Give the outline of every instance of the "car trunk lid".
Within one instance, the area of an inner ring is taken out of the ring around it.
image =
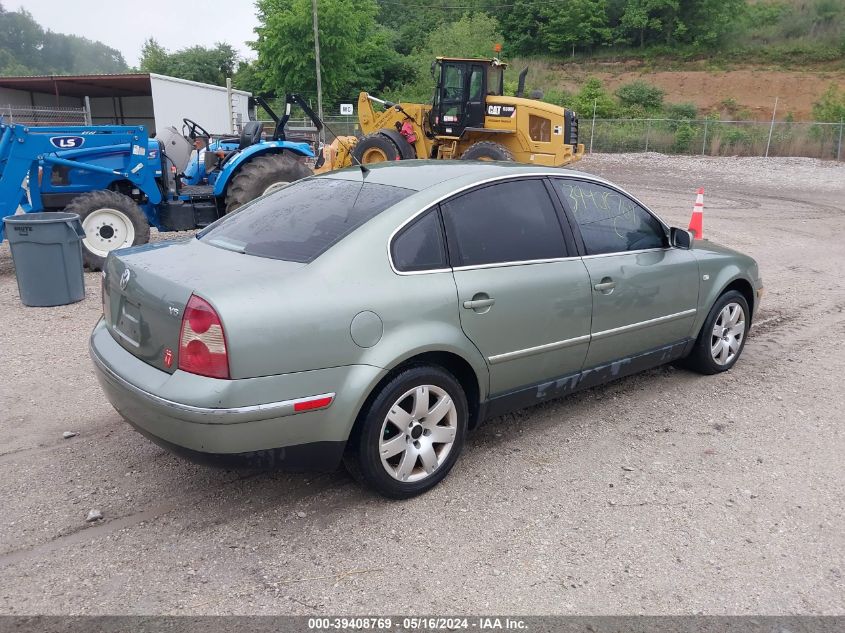
[[[204,244],[195,238],[178,242],[165,242],[127,249],[111,255],[106,262],[103,283],[104,318],[111,336],[125,349],[144,362],[172,374],[179,366],[179,340],[184,310],[192,294],[197,294],[214,306],[214,298],[217,293],[249,285],[250,281],[267,275],[267,260]],[[288,272],[303,265],[277,261],[277,273]],[[225,332],[226,315],[219,315]]]

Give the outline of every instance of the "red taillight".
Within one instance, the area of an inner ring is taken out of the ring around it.
[[[210,377],[228,379],[229,375],[228,358],[224,331],[219,317],[209,303],[193,294],[189,300],[183,314],[179,343],[179,357],[178,368],[187,372]]]

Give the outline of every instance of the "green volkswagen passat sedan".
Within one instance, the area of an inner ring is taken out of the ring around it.
[[[762,293],[758,267],[751,258],[669,227],[637,200],[606,180],[574,171],[495,163],[403,161],[344,170],[302,180],[250,203],[188,239],[122,250],[108,256],[103,277],[104,316],[90,336],[91,355],[107,398],[126,420],[154,442],[191,457],[225,456],[300,469],[333,469],[343,460],[354,475],[388,497],[406,498],[432,488],[457,461],[468,431],[486,419],[665,363],[680,361],[706,375],[728,370],[738,361]]]

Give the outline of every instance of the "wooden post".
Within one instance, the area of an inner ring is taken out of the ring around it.
[[[777,108],[779,97],[776,97],[774,106],[773,111],[771,124],[768,139],[765,157],[768,157],[774,128]]]
[[[321,120],[323,119],[322,94],[321,66],[320,59],[319,34],[317,4],[317,0],[312,0],[312,11],[315,51],[315,59],[318,107],[318,115]],[[325,137],[323,131],[319,131],[319,141],[323,142]]]

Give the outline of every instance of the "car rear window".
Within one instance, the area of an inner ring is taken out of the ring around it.
[[[198,234],[198,238],[212,245],[256,256],[304,263],[309,263],[346,236],[384,210],[412,194],[413,190],[386,185],[329,178],[316,178],[295,183],[250,203]]]

